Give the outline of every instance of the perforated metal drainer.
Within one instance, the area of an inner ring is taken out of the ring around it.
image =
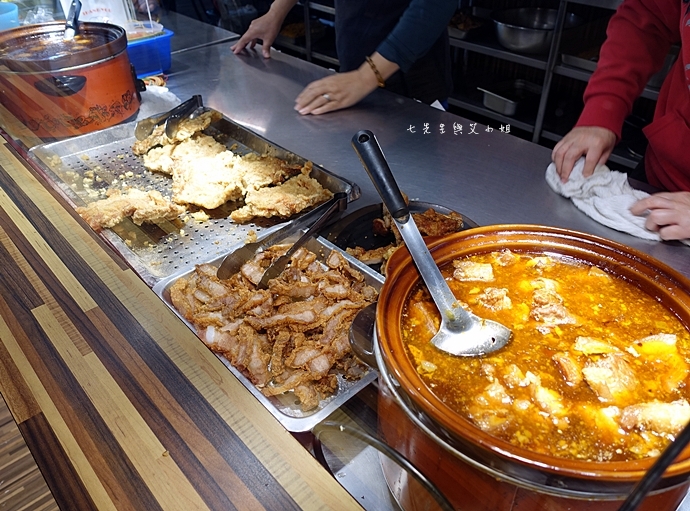
[[[236,224],[228,217],[233,210],[242,206],[242,202],[230,202],[211,211],[192,207],[176,221],[137,226],[128,219],[111,229],[104,230],[103,235],[149,285],[153,285],[161,279],[226,254],[255,236],[260,237],[284,226],[285,219],[260,219],[253,223]],[[172,180],[170,176],[145,170],[142,157],[133,154],[131,148],[134,141],[134,122],[62,141],[41,145],[30,150],[29,155],[75,206],[82,206],[103,198],[107,189],[132,187],[144,190],[157,189],[165,197],[170,198],[172,194]],[[253,133],[227,120],[220,126],[232,127],[234,137],[216,129],[211,132],[235,152],[242,154],[254,151],[262,154],[268,152],[292,162],[307,161],[270,143]],[[314,166],[313,176],[332,191],[346,191],[353,200],[351,184],[334,176],[323,169]],[[246,144],[237,140],[238,135],[242,137]],[[258,151],[249,145],[258,146]]]

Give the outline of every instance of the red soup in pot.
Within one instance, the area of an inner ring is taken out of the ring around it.
[[[501,322],[511,328],[515,336],[506,348],[481,358],[448,356],[429,342],[441,319],[424,285],[418,283],[407,298],[400,328],[409,359],[426,385],[445,404],[489,434],[531,452],[570,459],[600,462],[633,460],[657,456],[690,419],[687,379],[690,368],[690,334],[674,313],[632,283],[592,265],[566,256],[504,250],[464,256],[441,268],[458,301],[479,316]]]

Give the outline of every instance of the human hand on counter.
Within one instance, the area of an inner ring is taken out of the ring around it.
[[[581,156],[585,156],[585,164],[583,170],[583,176],[588,177],[592,175],[596,167],[606,163],[617,141],[615,133],[607,128],[592,126],[574,128],[556,144],[552,152],[552,160],[556,167],[557,172],[563,182],[567,181],[576,162]]]
[[[310,83],[296,98],[294,108],[302,115],[310,114],[317,115],[336,110],[346,108],[355,104],[377,88],[377,83],[367,83],[360,75],[360,70],[338,73]]]
[[[231,48],[234,54],[239,54],[248,46],[252,50],[258,42],[262,42],[262,53],[264,58],[270,58],[270,49],[278,34],[281,28],[282,24],[290,9],[296,4],[297,0],[275,0],[266,14],[253,20],[247,30],[235,44]]]
[[[377,76],[368,62],[365,62],[356,70],[332,75],[312,82],[296,97],[294,109],[303,115],[310,114],[317,115],[349,107],[357,103],[376,89],[379,85]],[[371,58],[384,81],[398,70],[399,66],[393,62],[389,61],[376,52]]]
[[[663,240],[677,240],[690,238],[690,192],[660,192],[640,200],[633,204],[630,209],[631,213],[640,216],[647,214],[645,225],[647,229],[658,233]]]

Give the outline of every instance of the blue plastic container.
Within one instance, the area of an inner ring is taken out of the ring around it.
[[[134,67],[138,78],[142,78],[167,72],[171,66],[171,49],[170,40],[174,33],[166,28],[161,34],[151,37],[129,41],[128,42],[127,50],[130,62]]]

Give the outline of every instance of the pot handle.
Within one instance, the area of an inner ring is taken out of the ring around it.
[[[65,75],[61,76],[54,76],[36,81],[33,86],[40,92],[46,95],[58,97],[63,97],[72,95],[82,90],[86,83],[87,79],[85,76],[75,75]]]
[[[434,499],[443,511],[454,511],[453,506],[434,484],[411,462],[401,453],[375,436],[347,425],[329,421],[320,422],[312,431],[314,455],[319,462],[331,475],[335,476],[325,456],[321,440],[321,436],[326,432],[335,432],[347,434],[369,445],[396,463],[421,484]]]
[[[142,98],[141,97],[141,92],[145,92],[147,89],[146,83],[141,79],[138,78],[136,72],[134,65],[130,63],[130,71],[135,84],[135,89],[138,101],[141,102]]]

